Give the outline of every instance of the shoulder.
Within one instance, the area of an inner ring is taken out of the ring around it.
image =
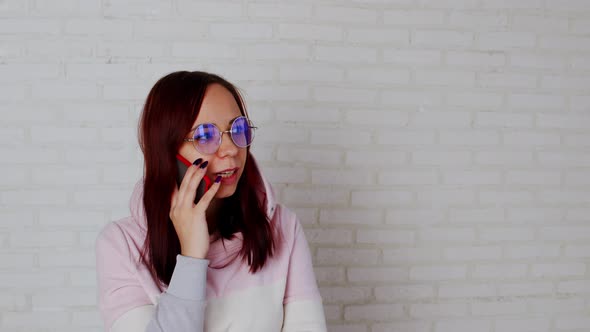
[[[302,230],[302,227],[299,219],[295,212],[281,203],[277,203],[275,206],[275,209],[273,217],[273,223],[279,227],[286,242],[292,243],[298,235]]]
[[[118,220],[112,221],[103,226],[96,239],[95,246],[95,251],[98,258],[111,259],[118,257],[124,256],[131,261],[138,257],[145,239],[145,235],[132,217],[127,217]]]

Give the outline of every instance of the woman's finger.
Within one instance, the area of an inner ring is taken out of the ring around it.
[[[219,180],[218,182],[214,182],[212,186],[207,190],[200,200],[196,206],[198,208],[203,210],[201,211],[206,211],[210,203],[219,189],[219,188],[221,184]]]
[[[202,179],[205,175],[208,163],[206,160],[204,163],[199,166],[198,170],[195,171],[190,180],[186,190],[187,190],[181,202],[182,205],[188,207],[192,207],[194,204],[196,193],[197,188]]]
[[[187,192],[187,187],[188,187],[193,176],[197,171],[199,169],[198,166],[192,165],[187,168],[187,170],[181,182],[181,184],[179,190],[179,194],[177,198],[177,202],[180,206],[184,200],[185,197]]]
[[[179,190],[178,191],[178,186],[175,185],[171,196],[171,208],[175,207],[176,206],[177,198]]]

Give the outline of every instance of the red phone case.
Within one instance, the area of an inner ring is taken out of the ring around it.
[[[178,172],[177,183],[180,188],[180,185],[188,168],[193,164],[185,158],[179,154],[176,155],[177,161]],[[211,179],[205,175],[198,185],[196,192],[195,199],[194,203],[197,204],[200,199],[207,190],[211,187],[212,183]]]

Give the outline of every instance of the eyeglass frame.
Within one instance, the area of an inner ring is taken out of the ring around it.
[[[208,155],[214,154],[218,151],[221,146],[223,138],[223,133],[228,133],[233,144],[240,148],[246,148],[251,145],[253,141],[249,144],[243,147],[236,144],[231,133],[231,129],[234,125],[235,121],[241,118],[245,118],[250,129],[258,129],[258,127],[253,125],[253,123],[247,116],[241,115],[232,120],[230,127],[230,129],[225,131],[221,131],[218,126],[213,123],[202,123],[196,126],[194,130],[191,130],[192,134],[191,138],[184,138],[184,142],[192,142],[193,147],[200,153]],[[205,124],[214,126],[218,130],[220,134],[219,144],[214,152],[210,154],[205,153],[199,150],[195,145],[194,140],[195,142],[194,136],[196,131],[200,126]]]

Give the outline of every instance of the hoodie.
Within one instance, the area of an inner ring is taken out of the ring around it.
[[[136,183],[129,202],[130,216],[106,224],[100,232],[95,244],[99,309],[106,332],[154,332],[158,331],[193,332],[249,331],[266,332],[294,332],[298,331],[325,332],[326,328],[322,300],[318,290],[309,249],[301,224],[296,215],[277,201],[272,187],[263,176],[259,173],[267,204],[265,210],[271,222],[278,226],[282,236],[279,248],[262,269],[253,274],[249,273],[249,266],[238,256],[243,240],[242,232],[237,232],[231,240],[215,240],[212,235],[209,250],[205,260],[178,255],[170,283],[166,285],[153,279],[147,267],[139,261],[147,230],[142,198],[143,194],[143,177]]]

